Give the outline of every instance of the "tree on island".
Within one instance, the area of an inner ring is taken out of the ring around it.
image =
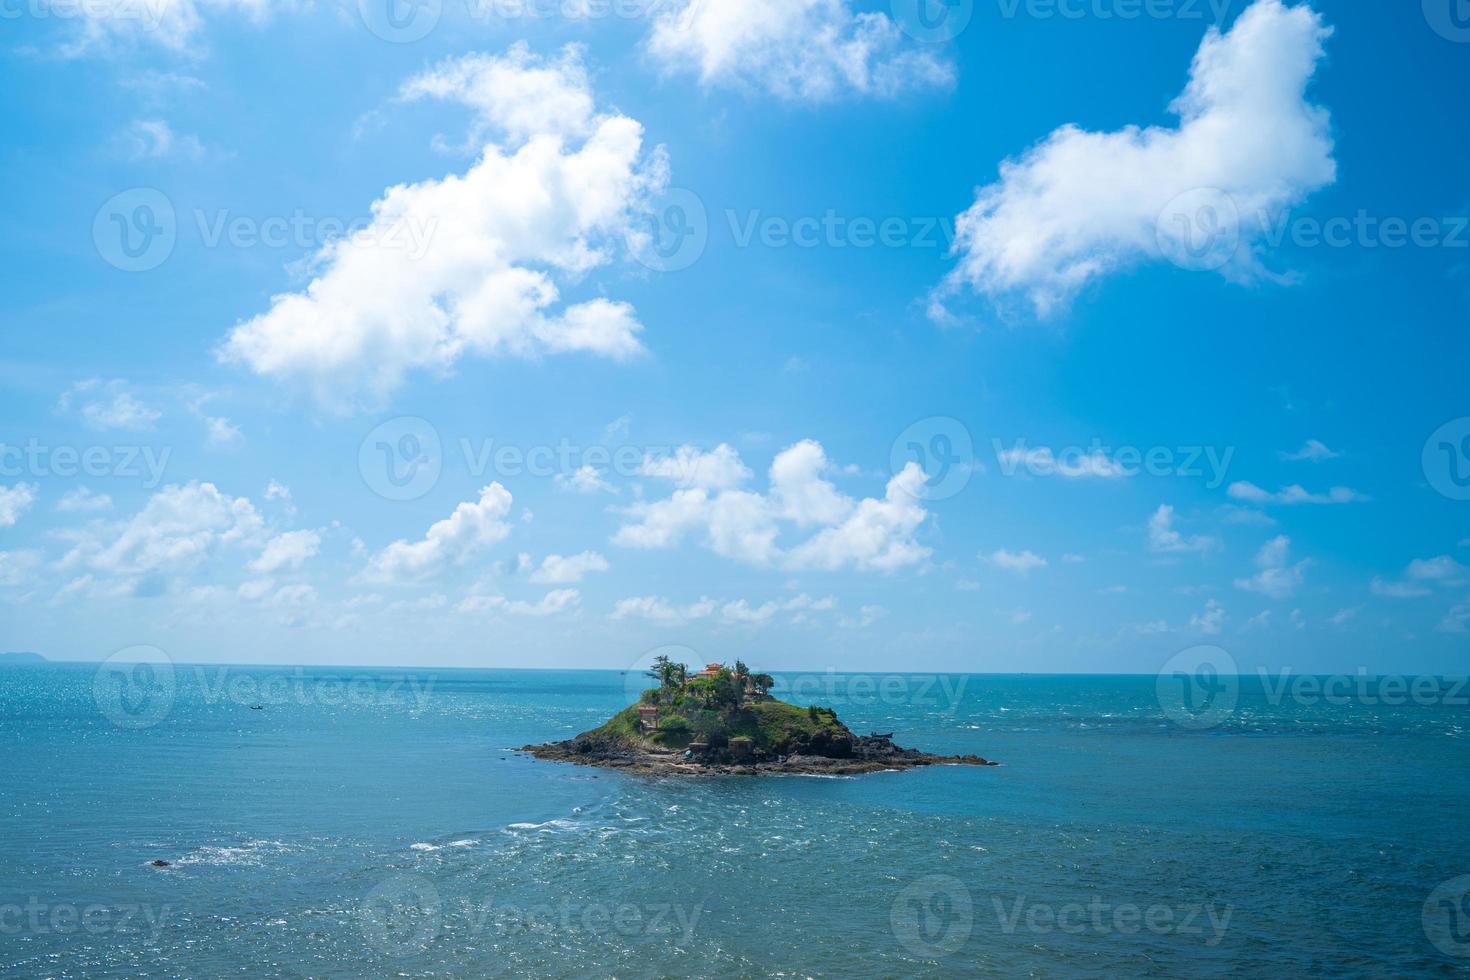
[[[661,654],[655,658],[653,667],[647,671],[648,676],[659,682],[661,690],[670,690],[683,685],[684,676],[687,672],[687,668],[681,664],[675,665],[668,656]]]

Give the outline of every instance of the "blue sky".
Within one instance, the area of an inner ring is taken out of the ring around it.
[[[873,4],[853,0],[437,3],[417,7],[220,0],[111,0],[80,7],[28,0],[6,5],[3,66],[11,98],[0,143],[4,264],[0,525],[0,646],[84,660],[145,643],[192,661],[624,667],[662,643],[779,668],[1148,672],[1197,643],[1222,646],[1242,668],[1463,672],[1470,615],[1470,406],[1464,395],[1470,256],[1464,127],[1454,123],[1470,60],[1470,34],[1443,4],[998,0]]]

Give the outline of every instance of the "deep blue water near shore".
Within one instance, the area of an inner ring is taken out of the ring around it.
[[[171,703],[100,704],[92,665],[0,666],[0,973],[9,976],[888,976],[976,974],[1002,976],[1463,975],[1470,955],[1470,904],[1446,891],[1439,948],[1425,931],[1425,905],[1435,887],[1470,872],[1470,707],[1440,703],[1407,706],[1272,699],[1247,680],[1237,710],[1206,731],[1184,731],[1163,715],[1152,677],[954,677],[872,689],[810,678],[805,699],[834,706],[855,731],[894,731],[902,744],[1000,759],[1002,768],[945,768],[844,779],[778,778],[660,781],[530,760],[505,749],[586,730],[627,702],[619,672],[175,668]]]

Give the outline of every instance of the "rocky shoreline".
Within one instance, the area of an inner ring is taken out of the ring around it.
[[[975,755],[943,756],[900,747],[887,735],[872,734],[831,741],[820,745],[808,744],[797,747],[796,751],[783,755],[759,754],[737,759],[730,749],[711,749],[694,756],[683,751],[585,735],[570,740],[525,746],[520,750],[538,759],[620,770],[642,775],[681,776],[782,774],[789,775],[852,775],[942,765],[994,766],[999,764]]]

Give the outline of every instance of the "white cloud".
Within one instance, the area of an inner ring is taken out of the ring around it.
[[[244,438],[242,431],[227,418],[217,417],[206,417],[206,445],[210,448],[220,449],[233,448],[243,444]]]
[[[167,121],[159,119],[133,121],[117,139],[118,147],[131,161],[154,160],[177,156],[196,162],[202,159],[206,152],[196,135],[176,133]]]
[[[1275,538],[1264,545],[1257,554],[1256,563],[1259,570],[1254,577],[1235,580],[1235,585],[1240,589],[1266,595],[1279,600],[1290,597],[1303,582],[1305,570],[1310,563],[1310,559],[1291,564],[1289,559],[1290,539],[1283,535]]]
[[[680,488],[699,488],[713,490],[724,490],[738,486],[751,478],[752,473],[742,462],[737,452],[727,444],[721,444],[708,454],[695,447],[687,445],[678,448],[673,456],[645,457],[640,467],[640,474],[670,481]]]
[[[1431,595],[1431,590],[1420,584],[1408,582],[1389,581],[1379,577],[1374,577],[1371,582],[1371,590],[1373,594],[1384,597],[1400,599],[1416,598]]]
[[[461,613],[469,614],[486,613],[507,613],[513,615],[541,618],[576,610],[581,602],[580,591],[573,589],[560,589],[549,592],[537,602],[531,603],[521,600],[510,600],[503,596],[470,596],[461,601],[456,608]]]
[[[1431,595],[1431,586],[1458,587],[1465,582],[1470,570],[1447,554],[1433,558],[1412,560],[1407,567],[1402,581],[1390,581],[1376,576],[1371,583],[1371,591],[1376,595],[1399,599],[1417,598]]]
[[[1170,554],[1204,552],[1214,549],[1218,543],[1215,538],[1199,535],[1186,537],[1174,528],[1174,507],[1162,504],[1149,520],[1148,529],[1148,548],[1155,553]]]
[[[677,625],[718,616],[724,623],[736,625],[761,625],[769,623],[782,613],[794,614],[790,620],[795,623],[808,612],[828,612],[838,607],[835,597],[816,599],[803,593],[790,598],[771,600],[756,605],[743,598],[726,601],[718,600],[705,596],[692,603],[681,605],[661,596],[630,597],[618,601],[609,617],[614,620],[639,618],[666,625]]]
[[[838,622],[840,627],[853,629],[861,629],[869,627],[888,614],[888,610],[884,606],[873,604],[866,604],[861,606],[856,617],[845,617]]]
[[[411,543],[405,540],[397,540],[371,559],[366,573],[369,579],[383,581],[414,581],[432,578],[466,562],[509,535],[512,526],[505,520],[512,506],[512,495],[497,482],[482,489],[479,501],[460,503],[451,516],[430,526],[423,540]]]
[[[993,552],[988,558],[990,562],[1000,568],[1025,576],[1036,569],[1048,566],[1047,560],[1028,550],[1016,553],[1004,549],[1000,549]]]
[[[1353,621],[1361,610],[1357,607],[1350,607],[1341,609],[1328,618],[1327,622],[1331,625],[1337,627],[1342,627]]]
[[[0,586],[12,587],[21,585],[29,581],[41,565],[43,555],[38,551],[26,549],[14,551],[0,551]]]
[[[571,474],[556,474],[555,485],[560,489],[585,494],[603,492],[617,495],[617,489],[604,479],[598,469],[591,465],[584,465]]]
[[[546,557],[539,568],[530,574],[530,581],[539,584],[571,584],[578,583],[589,573],[606,571],[611,567],[606,559],[596,551],[587,551],[577,555],[568,557],[553,554]]]
[[[713,614],[719,605],[716,600],[705,597],[687,606],[678,606],[659,596],[628,597],[617,602],[611,615],[612,619],[641,618],[663,623],[674,624],[705,618]]]
[[[1238,481],[1230,485],[1227,492],[1232,498],[1256,504],[1307,505],[1334,505],[1365,502],[1371,498],[1354,490],[1344,487],[1335,487],[1326,493],[1309,492],[1299,485],[1291,485],[1272,493],[1247,481]]]
[[[260,556],[249,563],[249,568],[256,573],[269,574],[284,568],[299,568],[308,560],[318,554],[321,541],[320,533],[310,530],[298,530],[281,534],[268,541]]]
[[[751,475],[734,450],[723,445],[708,455],[686,446],[671,458],[645,461],[646,471],[682,485],[666,499],[637,502],[623,512],[633,520],[619,528],[612,540],[620,546],[648,549],[672,548],[691,535],[699,534],[702,545],[719,555],[753,564],[834,570],[848,566],[870,570],[890,570],[924,560],[931,552],[912,538],[928,514],[918,500],[925,474],[914,464],[890,480],[883,499],[854,500],[843,496],[820,474],[831,467],[819,443],[804,440],[778,454],[770,470],[770,492],[766,495],[736,487]],[[813,536],[786,551],[777,544],[782,522],[798,527],[820,527]]]
[[[643,128],[637,121],[617,113],[595,114],[579,48],[568,48],[556,60],[540,59],[518,45],[502,56],[473,55],[438,66],[406,83],[403,98],[455,99],[477,111],[479,129],[504,132],[507,143],[486,142],[478,160],[465,174],[390,187],[372,207],[373,221],[362,234],[325,245],[314,258],[317,275],[303,292],[276,295],[269,310],[234,327],[220,351],[221,357],[272,378],[305,384],[324,403],[339,409],[384,398],[413,370],[444,374],[464,355],[532,357],[577,351],[622,360],[644,352],[637,335],[642,328],[629,304],[600,297],[577,303],[565,302],[561,289],[606,263],[626,244],[633,211],[668,179],[662,153],[644,155]]]
[[[1300,450],[1293,452],[1280,451],[1277,455],[1282,461],[1306,462],[1323,462],[1341,457],[1341,453],[1332,450],[1319,440],[1313,439],[1308,439]]]
[[[268,578],[249,580],[242,583],[237,590],[237,594],[240,598],[250,601],[257,601],[266,597],[275,586],[275,580]]]
[[[884,499],[866,498],[858,503],[848,518],[839,525],[825,529],[791,551],[788,561],[790,567],[835,570],[850,564],[857,569],[887,571],[921,562],[931,554],[931,549],[919,544],[913,536],[927,516],[920,497],[926,478],[924,471],[915,463],[910,463],[888,482]]]
[[[80,28],[60,50],[63,55],[73,57],[111,49],[121,42],[146,41],[180,53],[197,54],[199,48],[197,36],[202,28],[206,14],[239,13],[258,23],[267,19],[273,7],[283,5],[271,0],[138,0],[128,3],[67,3],[62,0],[41,0],[44,9],[56,9],[59,19],[74,20]]]
[[[824,102],[848,92],[888,98],[912,89],[953,84],[954,68],[930,52],[906,41],[897,23],[881,13],[854,12],[852,0],[687,0],[657,16],[648,45],[650,53],[668,71],[697,72],[702,84],[764,91],[791,101]]]
[[[836,600],[830,597],[817,600],[806,594],[801,594],[792,598],[783,600],[771,600],[754,607],[745,598],[725,603],[720,610],[722,618],[728,623],[761,624],[768,623],[779,614],[785,612],[816,611],[828,611],[836,607]]]
[[[1271,610],[1264,610],[1247,620],[1242,629],[1246,631],[1264,630],[1269,628],[1271,623],[1272,615]]]
[[[1187,87],[1170,108],[1181,118],[1178,128],[1129,126],[1114,132],[1089,132],[1071,124],[1058,129],[1019,159],[1002,163],[999,181],[981,189],[973,206],[957,218],[957,265],[934,296],[933,314],[945,318],[944,299],[966,286],[996,301],[1021,296],[1043,317],[1064,308],[1087,284],[1130,266],[1180,253],[1194,242],[1197,217],[1181,195],[1207,188],[1233,204],[1239,215],[1239,246],[1221,271],[1233,280],[1250,281],[1265,275],[1256,254],[1270,217],[1336,180],[1328,114],[1304,97],[1330,31],[1307,4],[1287,8],[1280,0],[1256,0],[1225,35],[1211,27],[1194,58]],[[1194,219],[1183,229],[1161,215],[1182,207],[1177,217]]]
[[[1208,636],[1218,636],[1222,631],[1226,614],[1222,604],[1211,598],[1207,602],[1204,610],[1192,616],[1189,622],[1189,627],[1199,633]]]
[[[64,496],[58,503],[56,508],[58,512],[67,513],[85,513],[105,511],[110,509],[113,503],[111,497],[105,494],[97,494],[85,487],[79,487]]]
[[[75,409],[89,426],[100,431],[117,430],[142,431],[151,429],[161,417],[162,413],[146,405],[127,389],[127,381],[116,379],[104,382],[100,379],[89,379],[75,384],[61,397],[58,407],[64,412]]]
[[[852,500],[841,494],[833,484],[821,476],[832,467],[821,445],[810,439],[793,445],[776,456],[770,469],[771,497],[782,518],[802,526],[838,524],[850,515],[854,505]]]
[[[12,486],[0,485],[0,528],[15,526],[21,515],[35,502],[39,490],[38,486],[33,484],[18,483]]]
[[[1410,562],[1406,574],[1408,578],[1420,581],[1426,581],[1449,585],[1459,585],[1464,582],[1470,570],[1449,556],[1444,555],[1428,559],[1416,559]]]
[[[111,524],[95,523],[89,527],[61,532],[74,544],[59,566],[64,570],[79,568],[114,580],[118,594],[151,594],[172,589],[178,577],[188,574],[228,546],[257,545],[263,533],[263,522],[249,498],[225,495],[212,484],[195,482],[183,486],[169,485],[151,497],[140,512],[129,519]]]
[[[1453,634],[1463,634],[1470,631],[1470,598],[1454,605],[1437,626],[1438,631]]]
[[[288,487],[273,479],[268,484],[264,496],[267,501],[280,500],[287,501],[291,501],[291,492]]]

